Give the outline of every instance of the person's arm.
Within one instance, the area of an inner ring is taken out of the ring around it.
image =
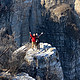
[[[41,34],[37,37],[41,37],[39,36],[43,35],[43,32],[41,32]]]
[[[31,33],[32,32],[29,32],[30,34],[31,39],[33,37]]]

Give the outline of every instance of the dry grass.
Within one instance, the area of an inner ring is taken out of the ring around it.
[[[4,69],[4,68],[8,69],[9,67],[9,59],[10,59],[13,52],[17,47],[16,46],[16,42],[15,44],[14,37],[12,36],[7,34],[7,32],[6,28],[2,28],[0,31],[0,69]]]
[[[66,11],[66,10],[70,10],[71,9],[69,5],[67,4],[62,4],[60,5],[53,10],[54,13],[56,14],[60,14]]]

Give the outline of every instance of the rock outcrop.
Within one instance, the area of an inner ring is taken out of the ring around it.
[[[0,71],[0,80],[36,80],[30,76],[26,73],[22,73],[24,72],[18,74],[14,76],[13,76],[8,72],[5,72],[5,71],[1,73]]]
[[[75,9],[77,13],[77,15],[78,13],[80,17],[80,0],[75,0]]]
[[[17,74],[14,78],[13,76],[12,80],[36,80],[28,75],[29,74],[23,73],[19,73],[21,74]]]
[[[18,62],[17,68],[19,69],[16,71],[21,72],[25,72],[29,74],[31,76],[38,80],[47,80],[47,79],[51,80],[55,79],[53,80],[63,80],[64,79],[63,74],[62,68],[60,63],[59,56],[59,55],[55,47],[52,47],[50,44],[46,43],[40,43],[40,50],[36,50],[30,49],[27,50],[27,47],[25,45],[20,48],[14,52],[13,51],[13,56],[11,57],[15,57],[12,59],[15,60],[15,63]],[[22,52],[26,51],[26,54],[24,58],[22,58],[26,61],[24,61],[21,63],[19,63],[23,60],[19,57],[23,57],[22,56],[23,53],[17,54],[21,51]],[[12,69],[17,69],[15,67]],[[20,55],[17,57],[15,56]]]

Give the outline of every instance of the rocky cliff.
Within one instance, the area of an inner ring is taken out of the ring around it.
[[[0,12],[0,25],[1,27],[5,27],[5,25],[8,29],[8,33],[10,34],[15,33],[15,39],[17,42],[19,46],[20,46],[26,42],[29,41],[29,31],[36,32],[40,33],[42,31],[44,32],[44,36],[41,37],[41,39],[43,42],[47,42],[53,45],[58,49],[60,57],[61,64],[63,69],[64,77],[65,80],[78,80],[80,79],[79,75],[80,76],[79,70],[80,64],[79,55],[80,57],[80,47],[79,49],[80,43],[79,33],[80,31],[80,12],[79,7],[80,1],[78,0],[14,0],[8,1],[10,0],[3,1],[1,0],[0,7],[1,5]]]
[[[63,73],[61,65],[59,58],[59,56],[58,52],[54,46],[53,48],[50,44],[46,43],[40,43],[40,49],[38,50],[33,50],[31,47],[30,49],[28,45],[29,45],[31,44],[27,44],[14,51],[12,54],[12,58],[10,64],[12,65],[8,68],[10,69],[6,72],[5,71],[1,72],[0,73],[0,77],[3,76],[1,77],[5,77],[9,79],[14,80],[14,79],[17,80],[25,80],[23,79],[29,80],[27,79],[31,80],[35,80],[35,79],[38,80],[64,80]],[[12,74],[17,74],[14,76],[10,74]],[[34,79],[33,78],[31,77],[34,77]]]
[[[60,63],[59,56],[59,55],[55,47],[52,47],[50,44],[46,43],[40,43],[40,50],[34,50],[30,48],[29,50],[27,46],[28,45],[25,45],[13,52],[12,58],[13,64],[15,61],[15,64],[18,62],[18,64],[19,65],[15,66],[16,67],[16,68],[13,69],[17,70],[16,69],[17,67],[18,70],[18,72],[25,72],[29,74],[31,76],[38,80],[49,80],[47,79],[52,80],[62,80],[64,79],[63,74],[62,68]],[[22,54],[23,54],[24,51],[26,51],[25,56],[26,57],[22,58]],[[23,58],[23,62],[19,60],[22,60]],[[21,52],[22,52],[22,53],[18,53]],[[21,62],[23,63],[20,63]]]
[[[5,1],[6,0],[2,1],[2,0],[0,2],[0,20],[1,18],[0,22],[0,26],[3,27],[7,27],[8,29],[9,34],[15,33],[15,40],[16,40],[18,45],[21,46],[23,42],[24,45],[24,43],[29,41],[29,31],[32,31],[34,34],[34,32],[38,32],[40,31],[40,27],[45,27],[42,29],[46,28],[44,29],[48,28],[48,26],[50,27],[51,25],[48,24],[52,23],[52,25],[53,27],[53,23],[58,20],[58,18],[62,17],[63,12],[67,11],[69,8],[70,5],[73,9],[74,4],[74,0],[68,1],[70,0],[65,1],[67,0],[15,0],[7,1],[9,0]],[[58,10],[56,7],[62,6],[65,8],[63,10],[63,7],[61,11],[61,7],[60,8],[59,10],[60,10],[58,13],[57,9]],[[66,3],[67,4],[62,4],[62,3]],[[75,9],[77,9],[76,7],[75,5]],[[45,23],[48,22],[47,24]],[[54,19],[55,21],[53,21]],[[75,3],[76,5],[76,2]],[[56,10],[56,13],[55,11]]]

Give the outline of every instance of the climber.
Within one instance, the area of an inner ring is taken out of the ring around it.
[[[36,44],[38,50],[40,47],[39,45],[40,41],[39,37],[44,33],[42,32],[38,37],[38,33],[36,33]]]
[[[30,32],[30,36],[32,40],[31,39],[32,43],[32,50],[35,46],[36,49],[36,36],[37,35],[33,34],[33,37],[30,31],[29,34]]]

